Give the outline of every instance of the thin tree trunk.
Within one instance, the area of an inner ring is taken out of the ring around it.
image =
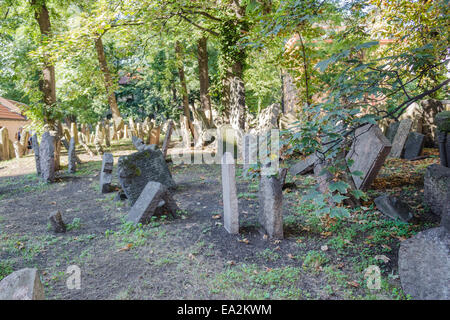
[[[100,66],[102,72],[104,76],[105,87],[108,97],[108,101],[114,120],[121,119],[120,111],[119,110],[114,91],[114,87],[112,78],[111,73],[108,67],[105,55],[104,50],[103,44],[101,36],[95,39],[95,45]]]
[[[195,134],[193,125],[191,119],[190,121],[190,116],[189,103],[187,87],[185,78],[184,69],[183,58],[183,54],[181,45],[179,41],[177,41],[176,44],[175,48],[177,60],[179,75],[180,82],[182,89],[183,106],[184,114],[186,118],[186,124],[189,129],[191,132],[193,138],[195,139]]]
[[[208,112],[209,114],[208,120],[210,125],[212,124],[212,114],[211,101],[209,93],[209,81],[208,64],[207,41],[207,37],[202,37],[198,42],[198,66],[199,70],[200,92],[200,99],[202,108],[204,112]]]

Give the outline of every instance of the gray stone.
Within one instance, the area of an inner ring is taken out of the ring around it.
[[[284,186],[288,170],[287,168],[280,168],[279,171],[279,180],[282,187]]]
[[[411,238],[401,242],[399,253],[398,267],[401,282],[404,293],[415,299],[424,300],[450,300],[450,234],[442,227],[429,229],[421,232]]]
[[[242,140],[243,146],[242,150],[243,150],[242,154],[243,164],[243,176],[247,176],[248,175],[248,171],[251,165],[257,164],[257,154],[258,150],[257,141],[257,136],[250,134],[245,134]]]
[[[54,232],[58,233],[62,233],[66,232],[66,225],[63,220],[60,212],[58,211],[49,216],[49,220],[53,229]]]
[[[39,144],[37,134],[34,134],[32,137],[32,148],[34,152],[35,157],[36,171],[38,176],[42,175],[41,174],[40,162],[39,149]]]
[[[428,166],[424,177],[424,200],[426,204],[430,207],[432,212],[437,215],[441,216],[443,212],[445,205],[450,202],[450,168],[448,168],[438,164],[433,164]]]
[[[166,157],[171,136],[173,128],[173,121],[169,121],[165,134],[164,143],[163,141],[162,151],[164,158]]]
[[[222,176],[223,197],[224,219],[224,226],[228,233],[233,234],[239,234],[239,220],[238,203],[236,186],[235,173],[235,164],[234,159],[231,153],[225,152],[221,158]]]
[[[412,215],[411,209],[408,205],[397,198],[384,194],[384,195],[377,197],[374,201],[378,210],[384,214],[392,219],[396,220],[398,219],[404,222],[407,222],[413,218],[413,213]]]
[[[270,238],[283,239],[283,226],[282,203],[283,198],[282,191],[282,186],[279,180],[274,176],[269,176],[261,175],[259,189],[259,221],[265,231]]]
[[[75,173],[76,171],[76,159],[75,144],[75,140],[73,136],[70,140],[68,152],[68,172],[71,173]]]
[[[176,187],[175,181],[174,181],[164,158],[160,150],[152,150],[148,148],[145,150],[136,152],[127,156],[120,157],[118,161],[118,176],[121,187],[129,199],[130,205],[134,204],[149,181],[156,181],[161,183],[170,189]]]
[[[112,191],[112,185],[111,187],[112,178],[112,174],[114,162],[113,155],[110,153],[104,153],[103,155],[101,172],[100,175],[100,189],[101,193],[107,193]]]
[[[412,120],[410,119],[405,119],[400,121],[399,125],[392,143],[392,148],[389,154],[389,158],[400,158],[408,136],[410,132],[412,124]]]
[[[425,139],[425,135],[415,132],[410,132],[407,138],[404,148],[404,153],[403,157],[406,159],[413,159],[420,156],[422,152],[424,145]]]
[[[445,206],[442,214],[441,223],[441,227],[442,227],[448,232],[450,232],[450,200]]]
[[[54,151],[55,139],[53,135],[46,131],[42,136],[40,145],[39,150],[40,161],[41,177],[45,182],[53,182],[55,178],[55,168]]]
[[[139,223],[145,224],[150,222],[152,216],[159,210],[162,212],[167,212],[174,217],[179,209],[169,192],[167,187],[160,183],[153,181],[149,181],[136,201],[130,210],[128,215],[127,220],[136,224]]]
[[[354,161],[351,166],[349,166],[351,172],[359,171],[363,173],[362,176],[356,175],[351,175],[357,189],[366,190],[374,180],[391,150],[391,145],[388,139],[383,134],[381,130],[378,126],[369,124],[355,130],[356,138],[352,145],[350,150],[346,157],[347,161],[350,159]]]
[[[140,140],[140,138],[133,135],[132,138],[132,142],[135,147],[138,151],[142,151],[142,150],[145,146],[145,144],[141,138]]]
[[[37,269],[31,268],[26,268],[14,272],[3,279],[0,283],[0,300],[45,300],[44,288],[40,280],[39,273]]]
[[[114,201],[122,201],[127,199],[127,197],[125,193],[124,194],[123,190],[119,190],[114,198]]]
[[[301,175],[309,173],[314,170],[314,164],[319,160],[317,156],[313,154],[298,162],[289,169],[290,174],[294,176],[298,174],[302,174]]]
[[[396,122],[391,123],[388,127],[386,131],[386,138],[392,143],[397,132],[400,122],[396,121]]]

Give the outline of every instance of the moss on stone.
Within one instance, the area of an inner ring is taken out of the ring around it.
[[[444,132],[450,132],[450,111],[445,111],[438,113],[435,118],[435,122],[439,131]]]

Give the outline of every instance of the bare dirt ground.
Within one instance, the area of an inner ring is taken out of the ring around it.
[[[124,220],[129,208],[127,201],[114,201],[115,193],[99,194],[99,176],[101,157],[90,158],[79,149],[79,156],[83,162],[74,175],[61,170],[55,184],[41,183],[36,175],[33,155],[0,163],[0,279],[15,270],[26,267],[37,267],[42,273],[47,299],[398,299],[407,299],[402,292],[397,271],[397,252],[401,241],[424,229],[437,225],[438,221],[422,203],[423,175],[426,166],[438,160],[432,158],[420,161],[388,160],[368,195],[372,198],[383,192],[397,195],[410,204],[416,217],[408,224],[389,220],[378,212],[370,199],[348,217],[341,219],[324,219],[316,216],[314,206],[301,200],[303,190],[314,182],[313,177],[288,177],[288,181],[296,183],[297,188],[284,191],[284,219],[285,239],[281,241],[268,240],[259,230],[257,219],[258,205],[258,181],[242,177],[238,167],[238,192],[241,223],[240,235],[229,235],[223,227],[222,190],[219,165],[168,165],[178,186],[173,196],[182,210],[175,220],[157,216],[150,225],[136,227]],[[366,286],[365,269],[373,264],[381,269],[381,290],[371,290]],[[49,229],[48,215],[59,210],[69,227],[65,234],[55,234]],[[81,268],[81,289],[67,289],[67,268],[72,264]],[[115,142],[111,149],[117,163],[118,157],[135,151],[129,141]],[[63,153],[62,162],[67,164],[67,156]]]

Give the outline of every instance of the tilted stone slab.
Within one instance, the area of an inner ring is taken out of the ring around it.
[[[274,176],[268,176],[262,175],[260,179],[259,192],[259,222],[269,237],[270,238],[283,239],[283,226],[282,203],[283,198],[282,191],[282,186],[279,180]]]
[[[389,196],[385,194],[374,199],[374,201],[378,210],[379,210],[384,214],[392,219],[396,220],[398,219],[404,222],[407,222],[413,218],[413,215],[409,206],[395,197]]]
[[[448,168],[438,164],[433,164],[428,166],[424,177],[424,202],[430,207],[432,212],[437,215],[441,216],[444,210],[445,205],[450,202],[450,168]]]
[[[235,175],[235,162],[233,157],[231,153],[225,152],[221,158],[222,176],[223,203],[224,213],[224,226],[228,233],[233,234],[239,234],[239,219],[238,204],[236,184]]]
[[[391,123],[386,130],[386,134],[385,134],[387,139],[392,143],[397,132],[400,122],[398,121]]]
[[[113,155],[110,153],[104,153],[103,155],[101,172],[100,175],[100,189],[101,193],[107,193],[112,191],[112,185],[111,187],[112,178],[112,174],[114,162]]]
[[[314,170],[314,164],[319,160],[317,156],[313,154],[298,162],[289,169],[290,174],[294,176],[298,174],[302,174],[300,175],[306,174]]]
[[[55,178],[55,168],[54,151],[55,139],[53,135],[46,131],[42,136],[40,145],[39,150],[40,161],[41,177],[45,182],[53,182]]]
[[[351,172],[359,171],[363,173],[363,176],[351,175],[357,189],[366,190],[374,180],[391,150],[391,145],[388,139],[383,134],[381,130],[378,126],[369,124],[357,129],[355,133],[356,139],[353,143],[349,152],[346,157],[347,161],[350,159],[354,161],[350,167],[349,166]]]
[[[450,300],[450,234],[442,227],[430,229],[420,232],[411,238],[401,242],[399,253],[398,268],[402,287],[405,294],[410,295],[415,299],[426,300]]]
[[[34,268],[26,268],[14,272],[6,277],[0,281],[0,300],[45,300],[44,288],[40,280],[38,270]]]
[[[400,121],[399,125],[392,143],[392,147],[390,152],[389,154],[389,158],[400,158],[405,145],[406,141],[411,129],[412,125],[412,120],[410,119],[405,119]]]
[[[136,224],[139,223],[146,224],[150,222],[153,215],[159,210],[166,211],[174,217],[179,209],[169,192],[167,187],[158,182],[150,181],[146,185],[141,194],[128,213],[127,220]]]
[[[121,156],[118,161],[118,176],[120,184],[128,199],[131,205],[134,204],[149,181],[156,181],[161,183],[170,189],[176,187],[176,184],[172,177],[165,160],[160,150],[154,150],[150,149],[153,145],[145,149],[146,150],[136,152],[127,156]]]
[[[404,151],[403,158],[408,159],[413,159],[418,157],[421,155],[424,145],[425,139],[425,135],[415,132],[410,132],[408,136],[404,147]]]

